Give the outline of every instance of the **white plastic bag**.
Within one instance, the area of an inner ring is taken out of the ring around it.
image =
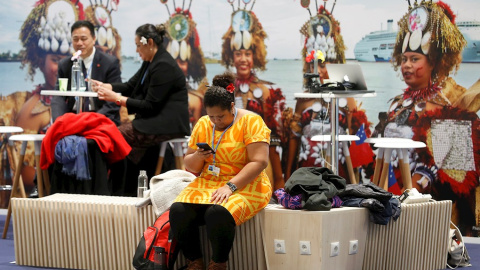
[[[450,228],[449,238],[448,257],[447,262],[447,266],[451,269],[455,269],[458,267],[469,267],[471,266],[470,262],[470,258],[464,243],[463,238],[460,231],[456,225],[452,221],[451,224],[454,228]]]

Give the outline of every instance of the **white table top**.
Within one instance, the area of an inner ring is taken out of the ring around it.
[[[14,126],[13,126],[0,126],[0,133],[17,133],[25,131],[20,127]]]
[[[339,137],[339,141],[356,141],[361,139],[358,136],[354,135],[338,135]],[[316,135],[311,138],[312,141],[331,141],[331,135]]]
[[[405,139],[398,139],[394,140],[386,141],[386,140],[378,142],[374,144],[374,147],[379,148],[391,148],[395,149],[414,148],[422,148],[426,147],[426,144],[422,142]]]
[[[412,140],[407,138],[401,138],[383,137],[379,137],[375,138],[371,137],[366,139],[365,142],[374,144],[377,143],[382,142],[388,143],[392,143],[404,141],[410,142],[414,140]]]
[[[334,93],[328,92],[330,93],[294,93],[294,97],[297,98],[329,98],[350,97],[356,98],[369,97],[375,97],[376,93],[375,92],[371,93],[354,93],[354,91],[348,91],[344,93],[337,93],[339,92]]]
[[[97,92],[85,91],[69,91],[49,90],[42,90],[41,93],[41,95],[60,96],[69,96],[88,97],[98,97],[98,96]]]
[[[9,137],[9,140],[12,141],[42,141],[43,139],[46,135],[44,134],[20,134],[18,135],[13,135]]]

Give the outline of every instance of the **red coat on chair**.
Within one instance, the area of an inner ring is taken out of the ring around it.
[[[131,149],[113,121],[101,114],[92,112],[79,113],[81,114],[67,113],[57,119],[54,123],[47,131],[42,143],[40,158],[40,165],[43,170],[48,169],[49,166],[54,163],[55,159],[54,155],[55,151],[55,147],[59,140],[68,135],[76,135],[95,140],[99,148],[106,156],[108,162],[113,163],[124,159],[129,153]]]

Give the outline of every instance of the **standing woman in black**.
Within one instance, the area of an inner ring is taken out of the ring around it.
[[[92,90],[97,92],[100,100],[112,101],[121,106],[125,106],[130,114],[136,114],[133,122],[122,123],[119,127],[122,134],[133,149],[128,157],[133,163],[138,163],[143,156],[147,148],[158,144],[163,141],[184,136],[190,134],[188,110],[188,94],[184,74],[176,62],[162,45],[163,40],[166,30],[163,24],[155,26],[151,24],[145,24],[137,28],[135,35],[136,50],[143,62],[142,66],[131,79],[124,83],[116,83],[108,84],[92,80]]]

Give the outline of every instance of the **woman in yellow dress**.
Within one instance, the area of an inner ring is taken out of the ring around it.
[[[195,126],[191,135],[185,160],[185,165],[188,170],[200,175],[180,193],[170,210],[170,221],[172,230],[187,260],[190,269],[203,269],[202,255],[200,244],[198,226],[206,225],[208,237],[212,247],[212,257],[208,269],[226,269],[226,262],[233,244],[235,233],[235,226],[240,225],[255,215],[267,205],[272,193],[272,187],[265,171],[268,164],[270,135],[270,130],[259,115],[244,109],[235,108],[234,101],[234,77],[231,73],[215,76],[212,87],[205,92],[204,101],[207,115],[202,117]],[[196,143],[206,143],[214,150],[207,150],[207,146],[198,147]]]

